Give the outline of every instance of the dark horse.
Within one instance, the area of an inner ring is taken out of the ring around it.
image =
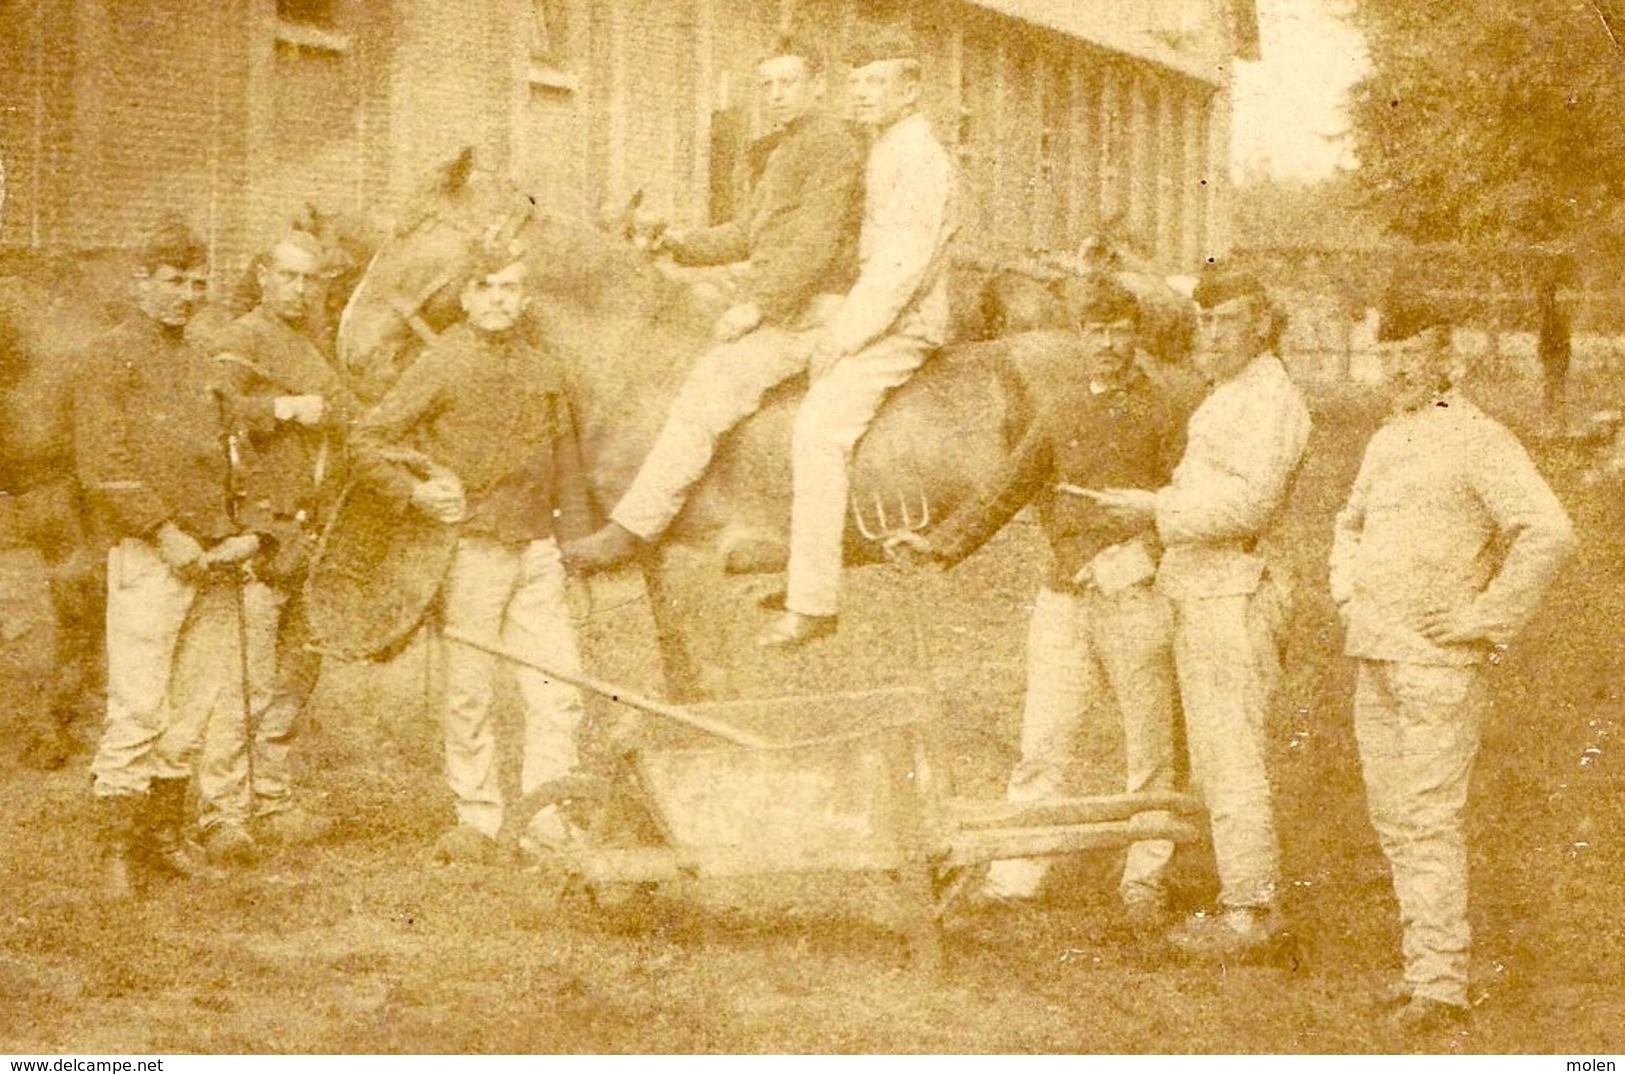
[[[379,250],[345,309],[338,340],[339,359],[365,393],[376,398],[411,359],[419,343],[449,325],[457,315],[456,283],[469,264],[471,244],[482,236],[515,237],[526,252],[532,297],[530,330],[562,360],[575,404],[594,498],[600,509],[612,508],[642,461],[686,372],[705,349],[716,311],[666,275],[646,253],[614,236],[535,211],[531,201],[505,180],[476,168],[467,152],[435,173]],[[1065,375],[1078,359],[1076,337],[1071,332],[1049,332],[945,348],[887,402],[853,461],[853,504],[897,504],[926,502],[936,520],[985,487],[1030,416],[1031,387]],[[701,655],[698,603],[673,585],[682,568],[698,564],[714,590],[721,571],[781,568],[789,510],[791,421],[805,382],[791,381],[725,440],[712,467],[644,572],[671,694],[691,698],[716,690]],[[880,559],[881,545],[852,526],[846,539],[849,563]]]

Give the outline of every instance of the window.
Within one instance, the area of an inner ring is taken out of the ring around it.
[[[277,0],[276,9],[278,19],[284,22],[326,28],[332,28],[334,24],[334,0]]]
[[[313,52],[344,53],[350,51],[351,45],[349,35],[336,31],[338,0],[276,0],[276,38],[279,44]]]
[[[573,24],[578,13],[572,10],[570,0],[530,0],[531,15],[529,29],[530,51],[530,80],[533,85],[562,90],[577,89],[578,80],[574,70],[574,35],[581,28]]]

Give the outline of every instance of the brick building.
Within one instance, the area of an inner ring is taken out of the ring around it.
[[[0,245],[66,249],[123,244],[165,211],[186,214],[208,236],[222,269],[236,266],[304,201],[385,221],[430,165],[472,141],[487,161],[510,168],[553,210],[585,219],[641,186],[649,203],[686,223],[728,214],[737,202],[757,124],[750,105],[754,62],[777,29],[791,20],[822,33],[831,51],[875,22],[910,22],[925,49],[926,111],[960,158],[966,188],[966,250],[1067,247],[1105,220],[1120,219],[1138,247],[1176,270],[1226,246],[1230,58],[1257,48],[1252,0],[443,0],[0,0],[0,145],[8,183]],[[832,101],[844,98],[839,67],[830,73]]]

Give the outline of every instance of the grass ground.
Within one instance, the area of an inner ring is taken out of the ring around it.
[[[561,878],[544,871],[429,866],[426,851],[451,814],[423,696],[423,653],[411,650],[393,668],[332,668],[313,703],[309,783],[342,826],[327,845],[287,851],[220,884],[158,886],[136,907],[111,911],[93,899],[94,858],[83,764],[47,776],[0,764],[0,1052],[1387,1052],[1403,1046],[1382,1033],[1365,997],[1398,968],[1395,912],[1384,864],[1366,820],[1348,715],[1351,684],[1322,582],[1330,519],[1347,489],[1374,412],[1358,390],[1318,391],[1311,460],[1281,526],[1298,587],[1283,694],[1271,727],[1271,759],[1291,916],[1306,944],[1297,967],[1220,970],[1179,964],[1115,926],[1111,913],[1115,855],[1082,856],[1053,875],[1046,913],[951,931],[942,980],[910,973],[881,886],[850,877],[685,883],[662,891],[639,920],[627,923],[560,894]],[[1476,1052],[1616,1053],[1624,1049],[1625,773],[1625,705],[1615,624],[1625,620],[1625,493],[1582,483],[1580,459],[1554,445],[1537,455],[1579,524],[1584,547],[1524,639],[1494,673],[1494,696],[1470,810],[1478,1010],[1470,1033],[1429,1047]],[[1024,619],[1042,560],[1035,530],[1019,524],[951,576],[906,581],[882,568],[857,572],[841,636],[798,657],[740,668],[735,686],[749,694],[813,692],[891,682],[932,685],[944,704],[943,734],[960,794],[998,796],[1016,744]],[[646,616],[632,581],[597,582],[584,628],[594,669],[647,690],[658,684]],[[1079,790],[1113,790],[1120,743],[1104,712],[1080,750]],[[1180,898],[1193,906],[1211,893],[1211,869],[1199,851],[1181,859]],[[1511,382],[1490,399],[1515,424],[1532,429],[1528,386]],[[725,627],[742,638],[758,618],[743,612]]]

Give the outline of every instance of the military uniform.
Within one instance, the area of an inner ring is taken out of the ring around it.
[[[1463,813],[1479,741],[1481,665],[1490,643],[1508,643],[1533,613],[1551,578],[1571,553],[1574,537],[1567,514],[1514,436],[1460,394],[1453,392],[1392,418],[1372,437],[1346,506],[1338,515],[1330,561],[1330,588],[1347,625],[1346,652],[1358,662],[1354,718],[1370,816],[1391,867],[1402,926],[1405,983],[1415,997],[1466,1008],[1470,934],[1467,916],[1467,871]],[[1465,610],[1485,631],[1484,643],[1438,645],[1419,630],[1421,619],[1436,609]]]
[[[1027,503],[1035,503],[1052,552],[1051,574],[1036,598],[1028,634],[1027,685],[1021,735],[1021,758],[1008,782],[1010,801],[1040,800],[1061,795],[1079,729],[1090,706],[1111,699],[1122,715],[1127,791],[1166,791],[1174,789],[1174,678],[1169,607],[1153,587],[1157,546],[1145,524],[1117,521],[1090,501],[1056,490],[1059,481],[1085,488],[1156,487],[1164,484],[1183,447],[1185,413],[1168,391],[1135,367],[1120,387],[1077,383],[1050,401],[982,497],[958,509],[930,539],[935,554],[950,564],[967,557]],[[1161,904],[1165,898],[1163,878],[1174,847],[1167,841],[1146,841],[1131,846],[1119,888],[1126,904]],[[995,862],[988,877],[988,891],[1001,898],[1034,896],[1046,869],[1042,859]]]
[[[829,319],[828,339],[840,358],[825,374],[814,378],[798,412],[792,436],[792,479],[791,546],[785,606],[803,616],[833,616],[837,610],[852,453],[889,392],[902,385],[946,338],[948,323],[947,245],[955,230],[953,164],[923,115],[913,113],[896,122],[875,137],[866,164],[858,278]]]
[[[230,587],[171,569],[159,552],[158,530],[171,523],[206,547],[238,532],[226,504],[227,474],[211,368],[204,353],[180,332],[142,316],[134,316],[94,344],[75,400],[76,469],[91,509],[94,529],[109,548],[107,618],[108,688],[105,726],[92,767],[94,796],[109,801],[141,799],[151,791],[162,797],[166,822],[177,821],[209,712],[220,701],[210,690],[199,658],[211,639],[236,638]]]
[[[255,564],[256,580],[244,587],[243,606],[248,643],[252,736],[243,725],[243,711],[223,712],[211,724],[199,777],[203,828],[284,814],[292,806],[291,752],[299,716],[319,674],[320,658],[306,649],[308,637],[300,596],[310,551],[343,476],[344,429],[357,407],[336,369],[305,332],[261,306],[237,319],[210,339],[237,462],[234,484],[239,522],[261,536],[262,550]],[[320,395],[326,406],[323,424],[313,428],[291,420],[281,400],[300,395]]]
[[[1288,594],[1256,547],[1287,495],[1307,444],[1311,421],[1305,402],[1277,357],[1265,352],[1213,389],[1189,420],[1186,449],[1168,485],[1156,492],[1155,524],[1164,549],[1155,584],[1174,610],[1174,652],[1188,741],[1192,781],[1209,811],[1220,882],[1219,902],[1225,910],[1271,910],[1276,904],[1279,856],[1264,755],[1268,703],[1279,674],[1279,647]]]
[[[552,360],[525,342],[518,330],[488,336],[461,323],[445,332],[356,426],[353,444],[358,475],[407,512],[417,481],[394,459],[391,448],[409,447],[460,478],[468,506],[442,592],[445,627],[524,653],[569,673],[579,666],[578,648],[565,599],[565,577],[557,540],[585,533],[591,525],[571,410]],[[460,824],[492,837],[502,828],[503,807],[489,713],[496,657],[450,641],[444,644],[446,683],[444,723],[447,772]],[[525,706],[522,792],[569,773],[577,763],[576,733],[584,711],[578,691],[528,668],[514,668]],[[543,843],[555,843],[562,834],[557,814],[545,811],[533,822],[532,835]]]
[[[764,323],[739,339],[712,347],[690,372],[636,478],[610,515],[613,521],[632,534],[651,542],[662,534],[682,508],[689,490],[708,468],[718,437],[757,410],[765,393],[805,369],[811,345],[837,295],[850,286],[856,269],[855,249],[860,207],[861,148],[853,132],[833,118],[810,113],[789,125],[770,154],[753,194],[748,218],[687,234],[671,246],[677,261],[692,264],[748,263],[742,297],[758,304]]]

